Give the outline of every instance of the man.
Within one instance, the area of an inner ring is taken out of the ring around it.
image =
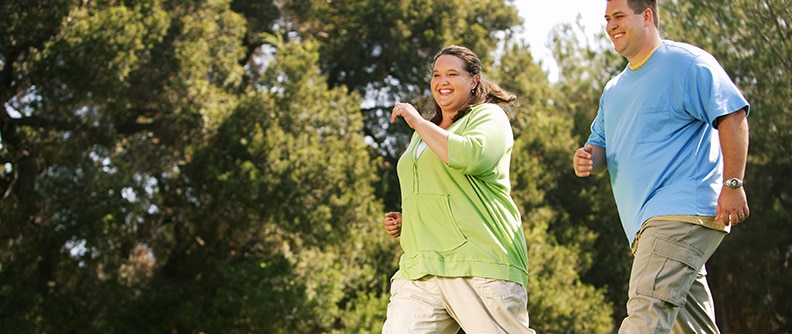
[[[574,153],[573,165],[576,176],[585,177],[608,170],[621,221],[635,257],[630,276],[627,315],[618,333],[718,333],[712,297],[706,279],[705,264],[730,228],[749,217],[749,209],[742,184],[748,147],[748,103],[717,61],[708,53],[691,45],[661,39],[659,31],[657,0],[607,0],[606,12],[607,31],[615,50],[629,61],[629,65],[605,86],[587,143]]]

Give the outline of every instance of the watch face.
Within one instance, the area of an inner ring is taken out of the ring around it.
[[[728,187],[735,189],[739,188],[741,186],[741,182],[739,179],[733,178],[732,179],[728,179],[725,183]]]

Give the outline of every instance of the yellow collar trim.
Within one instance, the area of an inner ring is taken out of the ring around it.
[[[630,64],[630,70],[635,71],[642,67],[651,57],[652,55],[662,43],[661,43],[653,49],[652,50],[647,56],[647,57],[640,62],[634,65],[632,64]]]

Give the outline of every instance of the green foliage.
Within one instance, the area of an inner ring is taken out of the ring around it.
[[[383,310],[386,310],[389,299],[389,294],[385,293],[370,293],[368,294],[362,294],[353,299],[348,305],[341,319],[341,329],[334,330],[329,333],[338,334],[343,333],[356,334],[373,334],[380,333],[385,319]],[[383,277],[383,287],[386,286],[387,277]]]
[[[541,333],[605,333],[612,330],[612,305],[606,301],[604,289],[584,282],[580,277],[592,267],[592,251],[583,251],[591,249],[597,238],[597,229],[585,224],[584,217],[576,215],[575,208],[586,202],[585,193],[581,189],[582,185],[570,170],[570,155],[578,145],[570,134],[571,120],[561,115],[552,103],[552,91],[548,82],[525,48],[516,43],[503,54],[495,73],[502,86],[518,95],[518,103],[513,110],[513,124],[516,136],[512,159],[512,193],[522,212],[529,252],[529,309],[532,327]]]
[[[198,324],[178,323],[180,327],[212,330],[200,324],[211,319],[219,322],[217,329],[234,325],[242,332],[264,330],[270,332],[324,332],[335,328],[352,296],[369,293],[382,271],[394,269],[393,243],[379,228],[378,221],[372,220],[383,212],[371,191],[375,178],[360,130],[359,100],[342,89],[327,90],[322,76],[315,67],[317,54],[311,43],[278,43],[276,56],[260,82],[263,92],[249,94],[221,125],[205,147],[198,149],[185,171],[190,180],[204,180],[194,190],[202,207],[191,221],[206,247],[221,247],[203,255],[209,259],[230,257],[235,266],[247,264],[253,269],[261,260],[285,264],[278,271],[262,276],[247,275],[231,284],[245,291],[260,291],[257,295],[244,294],[247,314],[224,317],[206,314],[196,319],[192,308],[182,310],[194,320],[203,319]],[[208,309],[234,309],[240,300],[237,295]],[[229,280],[219,278],[205,282],[212,285]],[[187,262],[172,270],[183,272]],[[265,285],[254,284],[264,279]]]
[[[529,292],[529,307],[532,328],[541,333],[606,333],[614,331],[611,316],[612,305],[606,301],[604,291],[582,282],[579,277],[581,254],[585,254],[580,248],[560,245],[547,233],[547,222],[552,214],[547,210],[534,210],[529,218],[530,224],[526,232],[526,238],[529,242],[529,260],[531,275],[527,288]]]
[[[372,192],[376,177],[361,132],[360,99],[342,88],[327,91],[326,80],[316,67],[318,55],[312,44],[275,44],[280,51],[262,81],[278,82],[272,91],[234,94],[244,87],[240,61],[246,53],[238,46],[245,33],[243,20],[223,1],[207,1],[168,9],[155,1],[131,7],[102,4],[73,8],[56,33],[25,57],[9,58],[3,69],[18,69],[25,79],[17,95],[3,100],[8,110],[18,110],[17,118],[4,118],[2,154],[12,173],[3,173],[9,192],[23,194],[2,200],[4,246],[0,252],[0,327],[21,332],[83,331],[111,332],[326,332],[338,326],[343,310],[366,309],[359,296],[381,296],[381,276],[395,269],[394,241],[381,232],[378,218],[382,210]],[[30,218],[17,214],[24,201],[29,201]],[[29,174],[31,182],[21,189],[20,168]],[[373,313],[370,321],[382,320]]]
[[[344,85],[355,91],[390,89],[388,102],[397,97],[416,97],[415,92],[425,91],[428,70],[427,61],[445,45],[463,43],[489,61],[488,51],[496,48],[495,32],[508,30],[520,23],[516,10],[504,0],[468,1],[457,0],[447,1],[429,1],[345,0],[328,2],[320,0],[292,0],[286,2],[285,8],[304,28],[301,34],[313,36],[320,41],[321,67],[331,86]]]

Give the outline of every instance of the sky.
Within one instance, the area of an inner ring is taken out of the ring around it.
[[[557,77],[557,68],[550,51],[545,45],[549,35],[555,25],[563,23],[574,23],[579,14],[588,36],[601,32],[604,28],[604,17],[606,0],[553,0],[547,1],[515,0],[514,2],[524,20],[525,38],[530,45],[532,54],[537,61],[541,61],[545,70],[549,72],[550,80],[554,82]]]

